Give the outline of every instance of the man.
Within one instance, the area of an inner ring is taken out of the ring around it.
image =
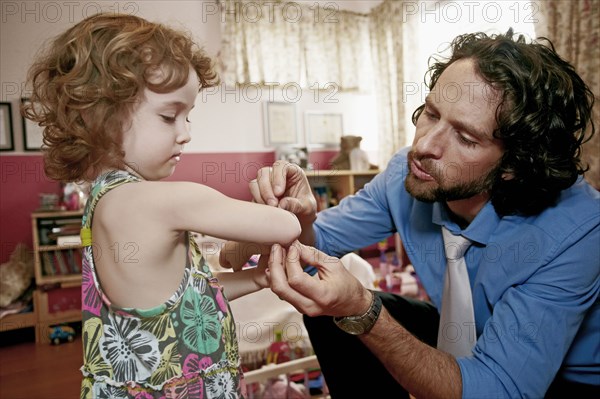
[[[318,215],[307,179],[298,168],[279,162],[264,170],[250,187],[255,200],[287,209],[297,214],[303,226],[301,241],[324,252],[299,244],[286,249],[274,245],[268,266],[272,290],[309,317],[304,320],[333,398],[372,398],[407,397],[406,390],[418,398],[559,397],[564,391],[571,397],[595,397],[600,385],[600,195],[580,177],[584,170],[580,162],[581,146],[590,120],[593,95],[574,70],[551,49],[539,43],[527,43],[510,30],[504,35],[468,34],[454,39],[451,59],[437,62],[431,68],[430,94],[412,117],[417,129],[412,147],[396,154],[384,171],[361,191]],[[398,231],[410,259],[433,304],[366,290],[333,258],[380,240]],[[454,236],[468,238],[469,246],[464,256],[471,293],[474,323],[439,323],[447,261],[442,228]],[[439,338],[471,337],[469,352],[456,356],[435,348]],[[316,266],[320,278],[313,278],[302,272],[303,262]]]

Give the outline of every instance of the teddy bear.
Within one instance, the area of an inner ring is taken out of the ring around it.
[[[30,285],[33,277],[33,259],[31,251],[23,244],[21,243],[16,246],[7,263],[0,265],[0,307],[6,307],[21,296],[27,289]]]
[[[331,169],[342,170],[352,170],[359,171],[371,169],[377,169],[377,166],[370,164],[368,157],[365,151],[360,149],[360,144],[362,140],[361,136],[347,135],[341,137],[340,144],[340,153],[331,160]]]

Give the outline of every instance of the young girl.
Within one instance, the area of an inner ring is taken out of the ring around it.
[[[31,104],[23,108],[24,114],[44,127],[45,167],[48,176],[61,181],[93,180],[90,198],[84,212],[82,234],[84,253],[82,284],[84,364],[81,396],[101,398],[161,398],[165,397],[230,398],[241,396],[241,376],[234,322],[222,288],[207,266],[190,232],[197,232],[232,240],[288,245],[300,234],[300,225],[293,214],[277,208],[231,199],[205,186],[192,183],[159,181],[172,174],[190,137],[189,115],[199,90],[216,84],[218,80],[209,58],[184,34],[134,16],[101,14],[87,18],[56,38],[31,68],[28,81],[32,88]],[[240,273],[221,273],[218,278],[226,287],[227,296],[232,299],[267,286],[262,266]]]

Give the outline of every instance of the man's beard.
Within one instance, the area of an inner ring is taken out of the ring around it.
[[[439,183],[444,181],[443,172],[433,171],[427,171],[434,179],[437,184],[436,186],[428,189],[421,189],[431,182],[420,182],[418,178],[411,173],[410,164],[414,156],[411,151],[408,157],[408,167],[409,173],[405,181],[405,187],[408,193],[418,200],[429,203],[438,202],[446,202],[467,199],[485,192],[490,192],[500,168],[499,164],[492,168],[488,173],[475,180],[465,182],[461,182],[448,187],[444,187]]]

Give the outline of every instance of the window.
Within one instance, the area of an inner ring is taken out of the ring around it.
[[[453,1],[418,1],[406,6],[405,10],[408,32],[406,41],[407,45],[403,47],[403,55],[405,76],[402,84],[404,96],[403,100],[406,109],[404,123],[406,135],[404,144],[411,145],[414,135],[414,126],[411,120],[412,112],[423,103],[427,92],[424,81],[424,75],[427,70],[429,57],[435,54],[449,56],[449,45],[452,39],[461,34],[478,32],[482,31],[489,34],[506,32],[511,26],[516,33],[522,33],[528,38],[535,38],[534,24],[537,20],[539,9],[535,2],[525,1],[481,1],[475,2]]]

